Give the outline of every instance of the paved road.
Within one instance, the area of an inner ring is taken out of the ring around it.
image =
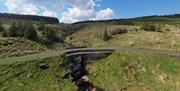
[[[140,51],[145,52],[157,53],[165,55],[177,56],[180,57],[180,51],[170,51],[160,50],[150,49],[134,48],[104,48],[100,47],[102,48],[84,48],[70,49],[58,51],[49,51],[42,53],[29,55],[27,56],[17,57],[4,59],[0,59],[0,62],[10,62],[25,61],[29,61],[38,59],[42,59],[56,56],[66,53],[69,53],[66,55],[75,55],[90,53],[102,53],[111,52],[113,50],[117,52],[126,51],[131,51],[136,52]]]

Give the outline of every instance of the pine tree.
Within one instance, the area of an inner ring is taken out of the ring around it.
[[[35,28],[32,24],[28,24],[27,26],[26,24],[26,28],[24,32],[24,37],[28,39],[33,41],[37,41],[38,38],[37,33]]]
[[[44,31],[45,29],[45,22],[41,20],[40,20],[37,25],[37,30],[40,31]]]
[[[0,32],[6,31],[5,30],[5,29],[2,24],[0,20]]]
[[[44,32],[43,33],[43,41],[45,44],[49,44],[53,43],[53,42],[55,39],[55,34],[53,30],[54,29],[49,28],[51,27],[46,27]]]
[[[10,37],[17,37],[17,31],[18,29],[16,23],[12,23],[9,29],[8,28],[7,36]]]
[[[18,37],[23,37],[24,33],[24,32],[26,28],[25,24],[24,24],[21,22],[19,22],[17,26],[18,30],[17,28],[17,33]]]

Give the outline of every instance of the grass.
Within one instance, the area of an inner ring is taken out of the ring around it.
[[[1,36],[0,41],[0,58],[4,58],[13,57],[22,56],[24,55],[38,53],[44,51],[47,49],[46,47],[38,43],[36,43],[32,41],[22,38],[2,38]]]
[[[106,89],[109,91],[118,91],[122,90],[133,91],[179,91],[180,85],[180,72],[179,74],[180,68],[180,63],[179,58],[166,57],[166,56],[150,54],[151,53],[140,53],[126,52],[122,52],[120,53],[114,53],[106,58],[99,60],[95,60],[95,62],[87,67],[89,69],[90,73],[90,80],[96,85]]]
[[[140,25],[138,24],[143,24],[144,22],[148,23],[146,22],[153,23],[151,22],[155,23],[160,24],[165,24],[176,25],[180,24],[180,18],[175,18],[161,17],[152,17],[150,18],[144,18],[136,19],[134,20],[135,24]]]
[[[73,87],[71,81],[71,79],[62,79],[62,78],[66,72],[65,68],[61,67],[60,65],[66,60],[65,57],[61,56],[58,57],[50,58],[42,60],[35,60],[27,62],[23,62],[7,63],[1,63],[0,66],[0,91],[73,91],[74,88]],[[49,66],[49,68],[45,69],[40,68],[39,65],[41,64],[45,64]]]
[[[179,58],[174,58],[165,56],[142,52],[121,52],[117,53],[114,53],[105,58],[96,60],[91,64],[88,65],[87,68],[90,74],[89,77],[90,81],[96,85],[109,91],[118,91],[122,90],[135,91],[179,91],[180,85],[180,63]],[[63,77],[68,70],[69,70],[69,66],[68,62],[65,57],[62,55],[58,57],[48,58],[40,60],[36,60],[24,62],[4,63],[0,63],[0,91],[26,91],[24,90],[31,91],[47,91],[51,90],[56,91],[74,91],[74,88],[71,82],[72,78],[67,79],[63,79]],[[49,68],[45,69],[40,68],[40,64],[45,64]],[[64,65],[66,62],[66,66]]]
[[[84,28],[81,30],[73,34],[69,37],[66,38],[66,42],[76,45],[81,45],[91,47],[107,46],[122,47],[127,47],[146,48],[156,49],[171,50],[180,50],[180,31],[176,30],[172,30],[168,32],[162,32],[164,33],[158,32],[150,32],[142,30],[135,31],[135,29],[138,29],[138,26],[129,26],[115,25],[111,25],[105,26],[109,29],[108,30],[112,31],[117,28],[117,29],[121,27],[132,28],[127,30],[129,30],[128,33],[113,35],[112,34],[112,38],[108,41],[103,41],[101,37],[102,33],[102,32],[105,27],[104,25],[95,25],[93,26]]]

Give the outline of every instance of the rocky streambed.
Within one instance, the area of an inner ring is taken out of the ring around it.
[[[86,65],[89,63],[87,63],[88,61],[81,56],[75,56],[77,57],[72,57],[71,59],[72,65],[70,69],[70,73],[73,79],[72,82],[75,86],[77,91],[104,91],[106,90],[99,87],[94,84],[88,79],[88,75],[89,73],[87,69],[86,70]]]

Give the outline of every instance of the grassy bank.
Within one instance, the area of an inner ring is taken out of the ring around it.
[[[180,72],[179,74],[180,68],[180,63],[179,58],[166,57],[166,56],[159,55],[147,53],[132,53],[134,52],[129,53],[125,52],[120,52],[122,53],[114,53],[106,58],[99,60],[95,60],[95,62],[94,63],[89,65],[88,68],[90,72],[90,76],[89,76],[91,81],[98,86],[106,89],[109,91],[179,91],[180,85]]]
[[[5,63],[1,63],[0,66],[0,91],[73,91],[73,87],[71,81],[71,79],[62,79],[66,71],[63,67],[59,66],[65,61],[65,59],[62,55],[61,57],[58,57],[41,60],[37,60],[26,62]],[[45,67],[46,68],[41,67],[43,64]]]

